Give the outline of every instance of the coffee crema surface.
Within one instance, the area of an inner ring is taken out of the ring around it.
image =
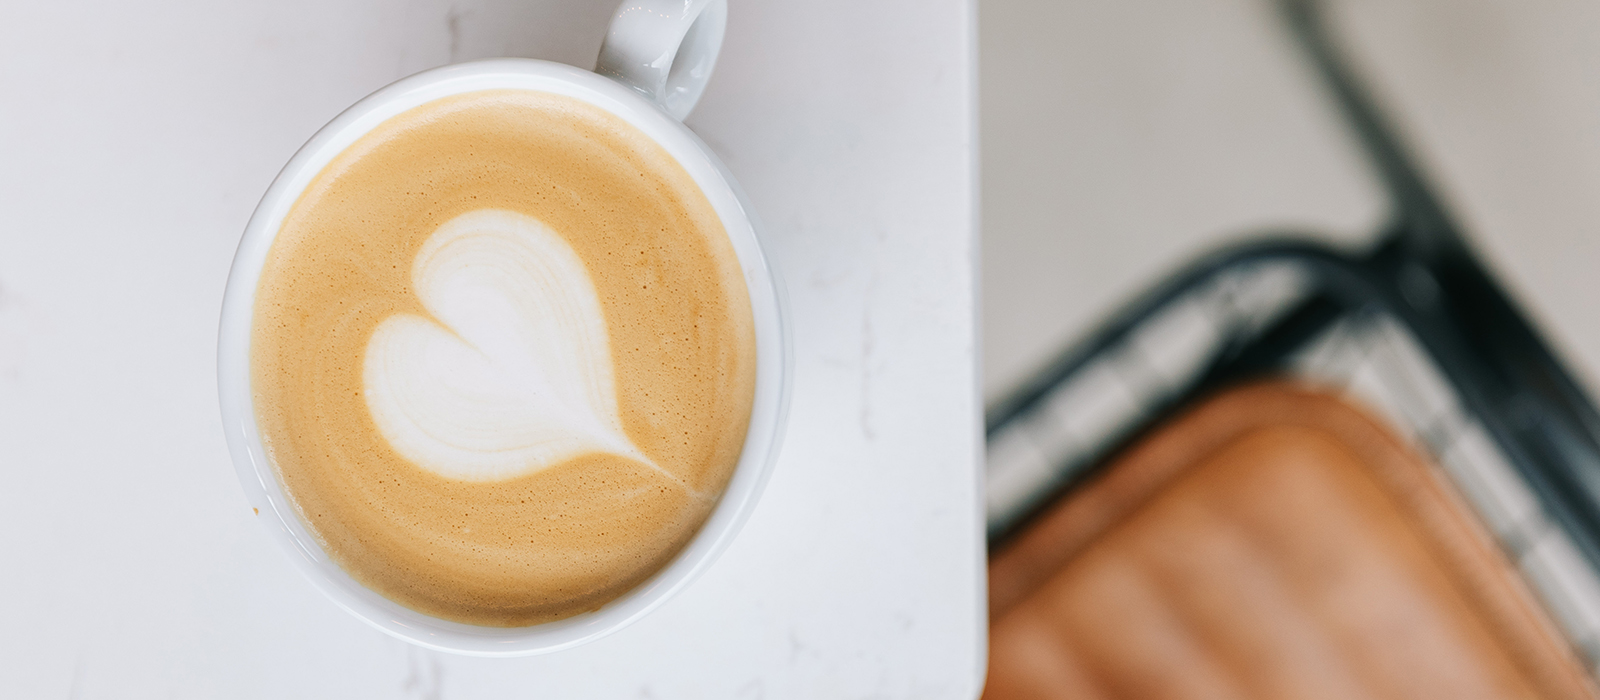
[[[420,613],[471,624],[517,628],[597,609],[663,568],[699,530],[732,475],[747,431],[755,385],[755,339],[749,299],[738,260],[715,210],[690,175],[655,141],[619,117],[577,99],[529,90],[493,90],[439,99],[392,118],[342,152],[311,183],[284,221],[262,270],[252,324],[250,381],[263,444],[298,514],[332,559],[362,584]]]

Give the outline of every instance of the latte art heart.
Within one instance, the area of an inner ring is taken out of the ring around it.
[[[652,137],[611,112],[573,97],[525,89],[492,89],[441,98],[389,119],[342,152],[317,175],[286,215],[261,270],[252,316],[249,353],[251,398],[264,449],[299,520],[328,557],[362,586],[421,615],[472,625],[524,628],[590,612],[633,590],[675,560],[708,521],[742,458],[757,380],[754,320],[742,267],[719,215],[695,179]]]
[[[483,209],[456,216],[432,234],[417,253],[412,271],[413,290],[431,317],[398,313],[380,323],[367,342],[363,371],[366,403],[382,435],[401,456],[441,476],[468,481],[502,480],[535,472],[593,451],[614,454],[655,466],[629,439],[619,417],[608,334],[600,302],[585,264],[565,240],[536,218],[508,210]]]

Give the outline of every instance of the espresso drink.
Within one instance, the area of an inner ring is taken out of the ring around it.
[[[647,135],[614,115],[572,98],[524,89],[463,94],[429,103],[387,121],[343,152],[318,175],[289,213],[268,255],[256,296],[251,341],[252,390],[261,437],[289,498],[327,553],[360,583],[418,612],[471,624],[511,627],[542,623],[595,609],[648,578],[683,548],[709,515],[739,458],[754,396],[755,344],[749,299],[732,245],[709,201],[683,167]]]

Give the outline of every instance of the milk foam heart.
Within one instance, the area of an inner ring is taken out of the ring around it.
[[[413,290],[431,317],[397,313],[380,323],[368,341],[363,370],[366,402],[378,427],[391,446],[410,461],[443,477],[472,481],[502,480],[535,472],[586,453],[606,452],[655,466],[628,438],[619,415],[606,322],[594,285],[583,262],[563,238],[534,217],[506,210],[484,209],[462,214],[442,225],[420,248],[412,269]]]
[[[362,586],[422,615],[473,625],[523,628],[585,614],[619,598],[671,564],[705,525],[739,464],[752,412],[756,375],[754,320],[741,265],[717,211],[693,177],[659,144],[620,117],[573,97],[526,89],[495,89],[444,97],[393,117],[353,143],[318,173],[286,215],[264,263],[253,303],[249,353],[252,402],[264,449],[299,520],[333,561]]]

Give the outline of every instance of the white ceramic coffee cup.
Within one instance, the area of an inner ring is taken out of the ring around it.
[[[230,271],[222,312],[218,353],[218,382],[224,428],[233,462],[248,500],[302,573],[337,605],[384,632],[429,648],[482,656],[528,655],[565,649],[608,634],[644,616],[703,572],[733,539],[752,510],[770,474],[783,429],[789,390],[790,357],[781,285],[763,253],[750,207],[725,166],[680,120],[692,109],[708,80],[721,43],[726,16],[726,0],[627,0],[613,18],[595,73],[548,61],[501,59],[447,66],[417,74],[378,90],[336,117],[295,154],[272,184],[248,223]],[[700,531],[672,561],[645,582],[596,611],[531,627],[509,629],[473,626],[431,617],[397,604],[357,583],[326,555],[295,513],[263,448],[255,420],[250,383],[249,341],[254,300],[263,264],[283,220],[308,184],[334,157],[388,118],[445,96],[493,89],[525,89],[551,92],[583,100],[624,119],[663,146],[692,176],[722,220],[744,272],[754,317],[757,362],[754,404],[743,451],[726,490]]]

